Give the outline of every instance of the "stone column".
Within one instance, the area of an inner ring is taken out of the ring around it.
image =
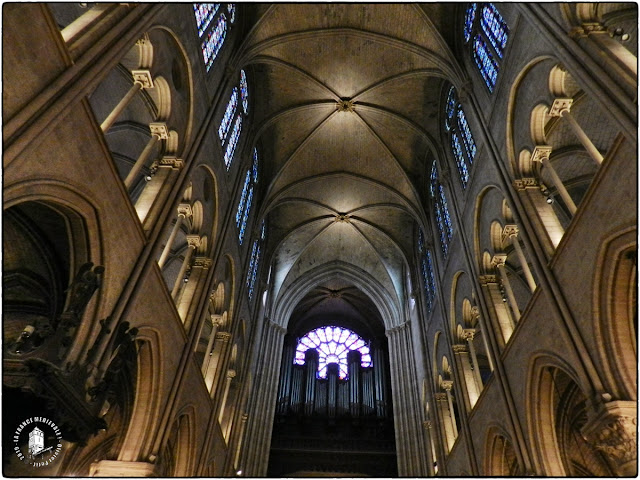
[[[528,284],[531,291],[533,293],[537,287],[531,271],[518,240],[519,228],[515,225],[505,225],[503,232],[503,238],[510,238],[511,242],[514,247]]]
[[[170,191],[174,174],[178,174],[184,163],[182,160],[174,156],[169,156],[165,155],[151,165],[151,178],[146,184],[135,204],[135,208],[139,218],[147,231],[149,229],[149,225],[153,225],[159,213],[160,207],[165,204]]]
[[[178,213],[176,222],[172,230],[158,262],[160,269],[162,269],[170,252],[178,232],[184,219],[192,215],[192,210],[190,204],[180,204],[177,209]]]
[[[214,263],[210,258],[203,256],[196,256],[193,262],[189,276],[189,280],[184,285],[179,295],[176,299],[177,309],[179,314],[185,325],[185,329],[189,330],[193,322],[197,313],[198,303],[198,299],[202,298],[208,272]]]
[[[506,258],[506,254],[495,254],[492,260],[492,263],[496,268],[500,274],[503,285],[512,310],[514,314],[516,321],[519,321],[521,315],[512,289],[508,277],[505,266]]]
[[[487,335],[485,331],[480,331],[485,351],[487,353],[487,357],[489,365],[491,372],[493,372],[495,368],[494,367],[491,352],[489,345],[487,341]],[[478,306],[471,306],[471,316],[473,325],[481,325],[480,318],[480,312]],[[475,348],[474,353],[475,355]]]
[[[471,365],[468,346],[463,344],[455,344],[452,347],[458,370],[461,374],[459,377],[463,378],[465,382],[462,382],[462,390],[466,393],[465,404],[468,412],[475,406],[481,390],[478,387]]]
[[[552,148],[549,146],[536,146],[532,154],[532,162],[539,162],[548,172],[555,187],[572,215],[575,215],[577,208],[574,202],[560,178],[550,162],[549,158]]]
[[[219,410],[218,421],[221,425],[224,416],[226,404],[232,380],[236,375],[236,371],[230,368],[227,372],[222,400],[220,404]]]
[[[239,464],[239,459],[242,448],[244,433],[246,426],[248,418],[248,414],[244,413],[241,417],[241,421],[240,426],[237,445],[233,463],[233,467],[237,476],[241,476],[243,472],[242,471]]]
[[[515,326],[508,307],[503,300],[503,296],[499,289],[498,280],[496,275],[480,275],[478,280],[488,298],[488,306],[493,307],[495,314],[498,329],[502,333],[503,347],[507,343],[514,330]]]
[[[455,421],[453,418],[453,411],[450,410],[447,393],[439,392],[434,395],[437,413],[440,418],[441,429],[443,430],[442,435],[446,442],[445,454],[447,454],[451,451],[456,439]]]
[[[188,235],[186,236],[188,247],[181,268],[175,281],[174,286],[171,293],[172,298],[177,301],[179,291],[184,282],[184,277],[188,268],[190,264],[192,255],[196,249],[200,244],[200,237],[196,235]]]
[[[574,100],[570,98],[556,98],[553,103],[549,112],[549,116],[565,118],[576,135],[586,150],[597,165],[601,165],[604,159],[603,156],[570,113],[570,108]]]
[[[588,421],[582,429],[582,434],[589,443],[606,457],[616,476],[623,477],[635,477],[637,473],[637,457],[638,453],[637,440],[637,403],[632,401],[622,401],[618,400],[601,403],[588,414]]]
[[[473,342],[476,332],[474,329],[464,329],[462,333],[463,339],[466,340],[468,346],[471,359],[471,363],[473,368],[473,376],[478,393],[478,397],[483,389],[483,382],[480,373],[479,363],[478,362],[474,344]]]
[[[453,399],[451,391],[453,387],[453,381],[449,380],[442,380],[442,388],[445,390],[448,407],[450,413],[451,425],[455,439],[458,435],[457,423],[456,422],[455,411],[453,405]]]
[[[213,349],[209,363],[207,375],[205,379],[205,382],[210,392],[212,397],[215,395],[216,389],[220,376],[218,367],[220,364],[221,359],[224,359],[226,355],[231,337],[231,334],[227,332],[220,332],[218,331],[215,336]]]
[[[166,123],[154,122],[149,125],[151,134],[151,138],[141,153],[125,179],[124,183],[127,190],[130,190],[134,181],[145,164],[156,143],[160,140],[167,140],[169,132]]]
[[[118,117],[131,101],[139,90],[143,89],[149,89],[154,88],[152,77],[149,70],[132,70],[133,81],[133,85],[127,93],[102,123],[100,127],[105,134],[115,122]]]
[[[203,376],[206,380],[209,365],[211,360],[212,352],[215,339],[218,329],[221,324],[221,315],[210,315],[211,320],[212,324],[212,331],[211,331],[206,349],[203,363],[201,368]]]

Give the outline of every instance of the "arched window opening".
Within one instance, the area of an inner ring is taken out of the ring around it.
[[[224,14],[220,14],[214,28],[209,31],[201,45],[201,49],[203,53],[203,59],[207,72],[210,70],[225,41],[227,30],[227,21]]]
[[[236,8],[234,3],[231,3],[227,4],[227,9],[230,23],[234,23],[235,19]]]
[[[218,11],[220,4],[218,3],[207,3],[205,4],[193,4],[194,12],[199,36],[202,37],[205,32]]]
[[[433,162],[430,178],[430,192],[434,206],[435,215],[444,259],[447,259],[449,243],[453,234],[453,230],[449,213],[448,205],[443,186],[439,183],[437,167],[435,162]]]
[[[493,3],[471,3],[468,7],[465,16],[463,31],[463,36],[465,44],[471,43],[472,57],[489,91],[493,92],[496,85],[499,68],[499,64],[494,58],[494,54],[499,60],[503,59],[509,33],[509,28],[496,7]],[[490,48],[487,43],[491,44]]]
[[[457,93],[452,85],[448,92],[445,104],[445,129],[449,133],[451,148],[456,164],[462,186],[466,188],[470,175],[470,167],[473,163],[477,149],[473,136],[463,109],[457,98]]]
[[[424,244],[424,237],[422,231],[419,229],[418,236],[418,250],[420,255],[421,265],[421,270],[422,278],[425,290],[425,297],[427,313],[428,314],[432,312],[435,300],[436,291],[436,287],[434,275],[433,262],[431,252]]]
[[[252,202],[255,184],[257,184],[258,176],[258,156],[257,149],[254,148],[252,167],[246,172],[245,180],[238,206],[236,214],[236,225],[239,230],[238,237],[239,243],[241,246],[243,242]]]
[[[252,299],[255,287],[255,284],[259,268],[259,264],[262,246],[266,240],[266,227],[265,222],[263,219],[260,230],[260,236],[254,241],[249,265],[247,272],[247,276],[246,283],[249,300]]]
[[[233,88],[232,93],[219,127],[218,132],[222,147],[225,149],[224,158],[225,167],[228,171],[232,163],[242,129],[242,122],[243,116],[246,116],[248,111],[248,89],[246,75],[244,70],[240,70],[240,77],[239,86]],[[238,110],[238,95],[242,103],[242,110]],[[233,122],[233,129],[229,128]],[[231,129],[231,134],[228,133]]]
[[[361,355],[361,366],[367,368],[373,365],[370,352],[369,344],[358,335],[350,330],[345,328],[333,326],[325,326],[311,331],[299,339],[296,348],[294,363],[300,365],[305,365],[305,352],[310,349],[315,349],[318,353],[318,358],[317,378],[326,379],[328,365],[334,363],[339,367],[339,378],[345,380],[348,376],[348,369],[347,356],[349,351],[358,351]]]

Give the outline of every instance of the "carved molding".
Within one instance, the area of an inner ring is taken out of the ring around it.
[[[196,267],[209,268],[211,267],[213,263],[211,259],[207,257],[206,257],[199,256],[195,258],[193,266]]]
[[[155,88],[154,87],[152,76],[149,70],[132,70],[132,74],[134,83],[140,84],[142,88],[147,89]]]
[[[545,159],[548,160],[550,156],[552,151],[552,147],[547,145],[537,145],[534,149],[533,154],[532,152],[531,158],[532,162],[537,162],[542,163]]]
[[[339,112],[354,112],[355,108],[353,100],[343,99],[337,102],[337,107],[336,107]]]
[[[517,236],[519,232],[517,225],[513,224],[509,224],[505,225],[502,234],[503,238],[503,242],[506,238],[516,237],[518,237]]]
[[[561,117],[565,112],[569,113],[574,99],[568,98],[556,98],[553,103],[550,109],[548,114],[552,117]]]
[[[168,139],[169,133],[168,127],[167,127],[166,123],[160,122],[153,122],[149,124],[150,130],[152,136],[154,135],[158,137],[159,139],[164,140]]]
[[[179,204],[177,209],[178,213],[178,215],[181,215],[187,218],[191,216],[192,216],[193,212],[190,204]]]
[[[468,346],[465,344],[456,344],[451,347],[455,355],[456,354],[465,354],[469,353]]]
[[[217,332],[215,338],[217,340],[224,342],[228,342],[231,338],[231,334],[227,332]]]
[[[496,284],[498,283],[497,278],[497,276],[492,274],[487,274],[485,275],[479,275],[478,279],[481,285]]]
[[[513,186],[518,190],[524,190],[528,188],[539,188],[539,183],[537,179],[532,177],[522,177],[524,178],[513,180]]]

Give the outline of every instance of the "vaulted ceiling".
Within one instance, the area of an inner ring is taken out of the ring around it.
[[[274,298],[282,297],[290,286],[321,270],[323,265],[351,265],[366,282],[377,281],[400,312],[414,243],[414,224],[425,225],[424,194],[430,160],[440,153],[440,113],[444,87],[450,82],[459,85],[462,73],[445,38],[438,31],[450,20],[437,5],[387,4],[275,4],[268,6],[256,6],[257,20],[241,46],[239,63],[253,71],[253,129],[262,160],[262,180],[267,179],[260,215],[269,217],[269,259],[273,255]],[[303,322],[326,300],[329,287],[321,286],[310,289],[302,303],[317,306],[309,309],[299,308],[293,317]],[[340,309],[335,301],[329,316],[353,316],[353,302],[342,302]],[[372,315],[363,306],[361,316]]]

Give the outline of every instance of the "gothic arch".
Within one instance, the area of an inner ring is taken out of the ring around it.
[[[162,354],[162,349],[160,343],[160,335],[154,328],[142,325],[138,327],[138,333],[136,340],[138,350],[137,354],[138,360],[136,393],[131,416],[124,442],[118,456],[119,461],[145,461],[154,451],[153,441],[160,417],[159,410],[162,391],[162,373],[160,369]]]
[[[519,464],[519,460],[513,446],[510,436],[506,434],[502,428],[496,425],[492,425],[487,431],[485,444],[484,475],[490,476],[509,477],[514,477],[521,476],[523,471]]]
[[[593,303],[595,344],[605,372],[605,381],[614,397],[636,400],[637,396],[637,332],[635,327],[637,320],[637,231],[635,226],[609,236],[602,245],[597,261],[595,270]]]

